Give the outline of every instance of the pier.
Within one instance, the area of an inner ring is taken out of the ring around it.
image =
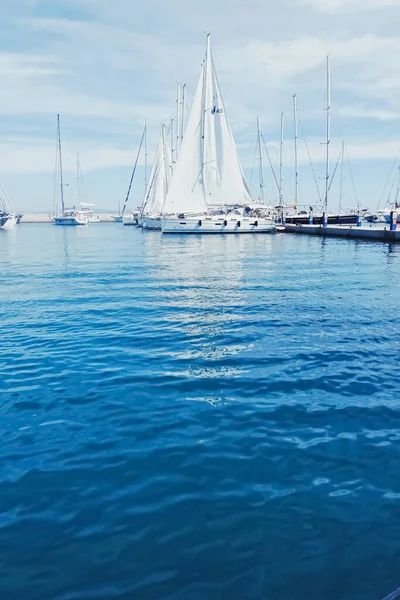
[[[339,226],[329,225],[324,227],[323,225],[295,225],[287,224],[278,228],[285,233],[299,234],[324,237],[332,237],[354,239],[370,240],[386,242],[400,242],[400,229],[392,230],[388,227],[383,228],[359,226]]]

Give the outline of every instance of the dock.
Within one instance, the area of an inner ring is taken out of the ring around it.
[[[328,225],[326,228],[321,225],[295,225],[287,224],[278,228],[285,233],[300,234],[313,236],[342,238],[353,239],[370,240],[386,242],[400,242],[400,229],[390,231],[389,227],[380,228],[363,226],[359,227],[355,225],[351,226],[340,226]]]

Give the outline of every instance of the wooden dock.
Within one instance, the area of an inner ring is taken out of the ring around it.
[[[328,225],[326,228],[321,225],[295,225],[287,224],[284,226],[280,226],[279,230],[285,233],[290,233],[307,235],[325,237],[334,237],[352,239],[370,240],[386,242],[400,242],[400,229],[390,231],[389,227],[377,228],[379,227],[368,227],[364,226],[360,227],[346,225],[340,226]]]

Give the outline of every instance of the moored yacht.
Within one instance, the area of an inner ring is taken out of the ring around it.
[[[244,177],[232,132],[227,117],[211,53],[210,35],[207,35],[206,59],[202,68],[173,175],[168,190],[161,217],[161,232],[166,233],[196,233],[200,234],[243,233],[270,233],[276,230],[276,226],[272,218],[261,213],[257,215],[251,211],[250,206],[254,204]],[[210,205],[220,208],[216,211],[211,210]]]
[[[58,203],[55,197],[55,204],[57,204],[57,213],[53,217],[53,221],[55,225],[64,226],[80,226],[87,225],[88,221],[88,216],[86,212],[78,209],[74,206],[71,208],[66,208],[64,202],[64,189],[62,163],[61,139],[60,124],[60,116],[57,114],[57,137],[58,135],[56,170],[56,180],[59,175],[59,187],[60,195]],[[58,186],[56,186],[55,190],[58,190]]]

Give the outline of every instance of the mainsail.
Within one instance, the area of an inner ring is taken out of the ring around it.
[[[172,154],[170,146],[166,136],[165,125],[163,125],[155,155],[142,209],[142,214],[154,215],[158,215],[162,212],[166,198],[167,193],[172,174]]]
[[[252,202],[251,195],[245,181],[232,132],[227,117],[212,56],[210,44],[210,35],[207,37],[207,51],[205,69],[205,82],[204,131],[204,151],[203,155],[204,167],[204,183],[207,205],[218,205],[247,204]]]
[[[164,207],[163,213],[206,213],[210,206],[216,206],[251,203],[251,196],[243,175],[231,129],[228,122],[212,57],[210,43],[210,36],[208,34],[206,60],[202,67],[198,84],[186,127],[185,134]]]
[[[163,211],[164,214],[189,212],[194,213],[201,213],[207,211],[203,181],[203,115],[204,111],[203,107],[204,67],[202,67],[201,72],[190,112],[186,126],[185,133],[180,149],[179,154],[167,195]]]

